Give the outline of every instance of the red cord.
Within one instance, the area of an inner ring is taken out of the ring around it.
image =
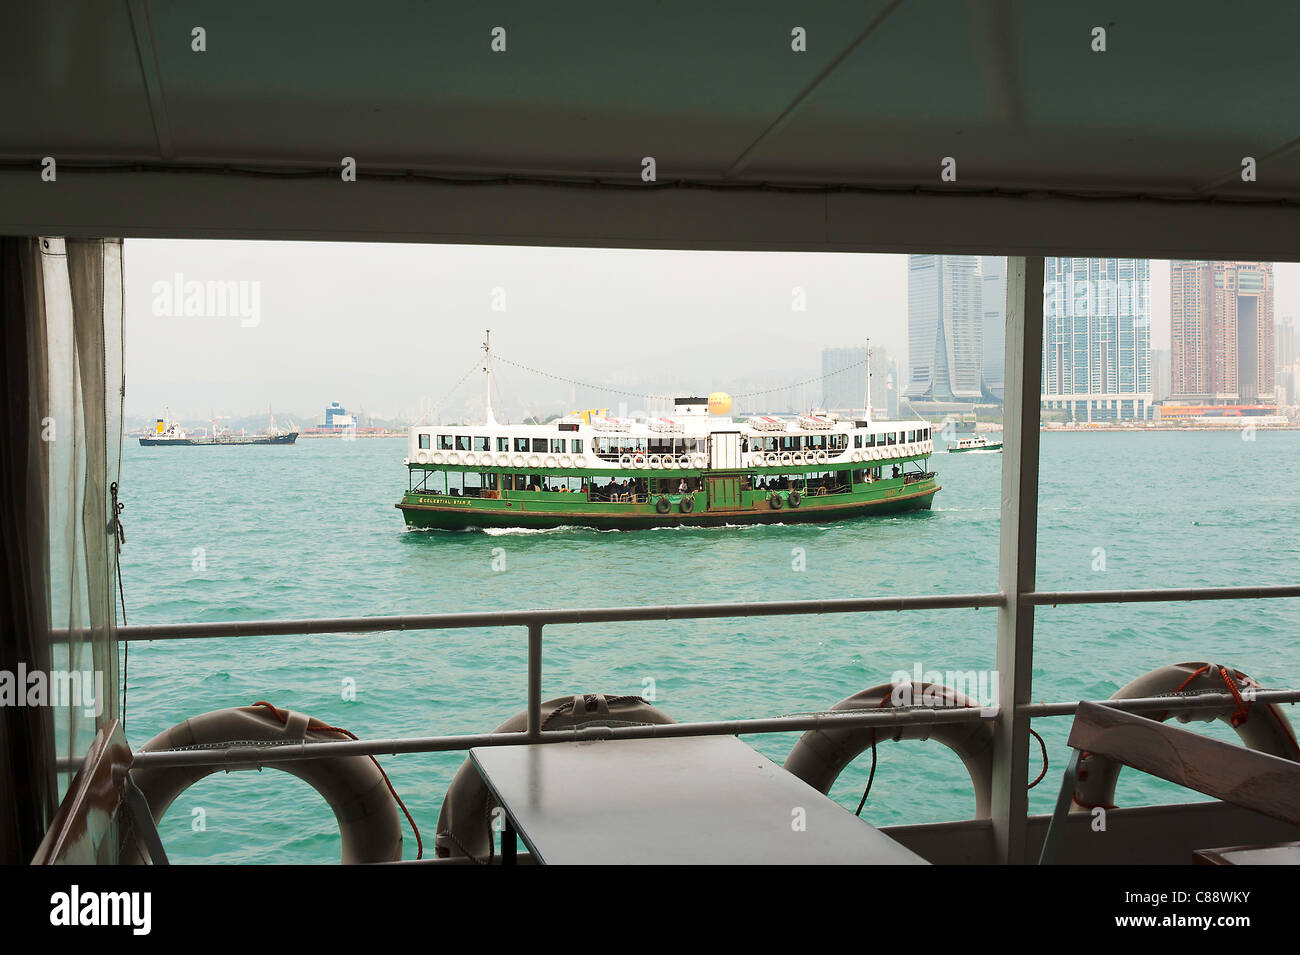
[[[422,859],[423,847],[421,834],[413,818],[382,767],[373,754],[368,756],[380,773],[391,794],[410,824],[417,840],[417,859]],[[335,732],[357,741],[357,736],[348,730],[330,725],[311,716],[307,729],[316,732]],[[267,701],[257,701],[251,706],[268,708],[281,724],[287,724],[288,719],[287,715]]]

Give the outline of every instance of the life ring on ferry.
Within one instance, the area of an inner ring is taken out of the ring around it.
[[[455,452],[452,452],[447,455],[447,463],[450,465],[459,465],[461,461],[459,453]]]
[[[534,454],[529,456],[527,460],[527,465],[532,468],[540,467],[541,463],[541,458],[537,455]]]
[[[776,452],[770,452],[765,455],[764,461],[767,466],[778,466],[780,463],[780,454]]]
[[[661,495],[657,500],[655,505],[656,511],[660,514],[667,514],[671,509],[671,500],[665,495]]]
[[[562,468],[569,468],[573,466],[573,459],[568,455],[562,455],[559,459],[559,466]]]
[[[585,455],[577,455],[574,459],[574,464],[579,467],[584,467],[586,464],[586,459]]]
[[[702,454],[695,454],[691,461],[692,466],[696,469],[701,469],[705,467],[706,463],[706,457]]]
[[[1278,705],[1246,701],[1241,692],[1242,687],[1257,691],[1260,685],[1242,671],[1210,663],[1191,662],[1165,666],[1150,671],[1117,690],[1110,699],[1140,698],[1186,692],[1229,691],[1238,701],[1238,708],[1233,713],[1192,708],[1178,709],[1174,702],[1169,710],[1144,715],[1162,722],[1172,717],[1180,722],[1222,720],[1234,729],[1244,745],[1250,749],[1300,763],[1300,745],[1289,719]],[[1113,801],[1121,765],[1110,758],[1085,752],[1080,758],[1078,780],[1070,811],[1089,811],[1096,807],[1114,808]]]
[[[520,454],[515,454],[512,460],[513,467],[518,468],[524,467],[526,462],[524,456]]]
[[[470,452],[463,455],[462,458],[462,463],[467,466],[472,466],[478,464],[478,456],[474,453]]]
[[[402,829],[395,796],[377,762],[368,756],[360,755],[284,761],[271,766],[304,780],[327,801],[339,824],[342,843],[341,861],[345,864],[395,862],[402,858]],[[337,741],[349,738],[345,733],[303,713],[260,705],[215,710],[193,717],[157,735],[142,746],[141,752],[216,747],[237,742],[280,744],[301,741]],[[135,767],[130,774],[148,803],[155,823],[159,823],[174,800],[203,777],[232,768],[223,764]]]
[[[780,464],[783,465],[788,466],[793,463],[793,456],[791,452],[782,452],[780,456]]]
[[[881,460],[884,452],[881,448],[873,448],[871,451],[871,456],[872,460]]]
[[[681,513],[686,514],[693,512],[694,504],[695,504],[694,497],[688,494],[682,497],[679,503],[679,509]]]
[[[633,464],[637,467],[643,467],[646,463],[646,455],[639,452],[633,455]]]
[[[777,510],[781,509],[784,505],[784,501],[779,493],[773,493],[769,498],[769,503],[772,509]]]
[[[648,463],[652,469],[660,469],[662,466],[662,458],[658,454],[649,456]]]
[[[434,451],[431,456],[431,462],[436,465],[442,465],[445,461],[445,455],[440,451]]]
[[[823,450],[818,450],[815,455],[815,463],[827,463],[829,459],[829,456],[827,452]]]
[[[494,853],[492,814],[496,804],[472,763],[467,759],[456,773],[444,799],[437,824],[436,853],[439,858],[468,858],[486,863]],[[673,719],[639,697],[587,694],[551,699],[542,704],[542,730],[576,730],[596,726],[659,725],[675,723]],[[492,733],[523,733],[527,728],[527,714],[524,710],[496,728]]]
[[[960,758],[970,777],[975,797],[975,818],[990,817],[993,761],[994,727],[989,720],[973,720],[968,722],[917,724],[875,728],[866,726],[809,730],[797,741],[784,763],[784,768],[824,794],[828,793],[843,769],[876,742],[933,739],[945,745]],[[856,711],[908,706],[919,700],[922,705],[980,708],[978,702],[948,687],[939,684],[907,682],[880,684],[832,705],[831,712]]]
[[[619,463],[621,467],[627,468],[632,466],[633,460],[632,456],[629,454],[623,454],[619,459]]]
[[[420,464],[424,464],[428,462],[429,457],[427,453],[423,451],[417,452],[417,462]]]
[[[507,467],[509,463],[509,455],[505,453],[499,453],[495,455],[494,462],[497,467]]]
[[[863,458],[863,452],[859,450],[856,450],[852,452],[851,460],[856,463],[862,462]]]
[[[788,495],[788,502],[791,508],[798,508],[802,502],[802,494],[796,489],[792,489]]]
[[[681,469],[688,469],[690,466],[690,457],[686,454],[681,454],[677,460],[677,466]]]

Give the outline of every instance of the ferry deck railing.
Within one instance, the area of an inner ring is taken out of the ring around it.
[[[727,618],[736,618],[1003,607],[1006,599],[999,593],[961,594],[572,609],[558,609],[124,626],[117,629],[120,641],[136,641],[376,633],[484,628],[523,627],[527,634],[527,729],[519,733],[452,735],[264,745],[240,745],[200,750],[140,752],[135,755],[137,766],[218,765],[248,767],[330,756],[389,755],[467,750],[471,747],[571,741],[575,739],[615,739],[784,733],[831,727],[931,725],[997,719],[999,708],[913,706],[864,711],[822,711],[781,716],[640,726],[598,726],[580,730],[542,730],[542,639],[545,626]],[[1135,590],[1038,592],[1023,594],[1019,601],[1026,606],[1053,606],[1065,604],[1221,600],[1300,597],[1300,585]],[[1232,710],[1239,702],[1226,692],[1179,696],[1179,708]],[[1033,718],[1071,715],[1079,701],[1021,704],[1014,709],[1019,716]],[[1093,701],[1129,712],[1168,710],[1170,696]],[[1256,690],[1254,703],[1300,703],[1300,689]]]

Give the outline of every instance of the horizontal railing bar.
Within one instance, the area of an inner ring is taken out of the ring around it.
[[[321,618],[127,626],[117,627],[118,640],[130,641],[197,638],[375,632],[617,622],[894,611],[999,607],[1005,602],[999,593],[934,595],[786,601],[767,601],[576,609],[551,609],[338,618]]]
[[[1204,693],[1092,701],[1102,705],[1129,712],[1196,709],[1236,709],[1239,704],[1229,692]],[[1071,715],[1076,711],[1079,702],[1061,702],[1057,703],[1031,703],[1018,706],[1017,711],[1033,717]],[[1300,690],[1255,690],[1253,698],[1247,703],[1274,704],[1300,702]]]
[[[317,742],[264,745],[241,745],[209,749],[135,752],[133,768],[168,766],[218,765],[254,768],[281,762],[328,757],[392,755],[466,750],[472,747],[569,742],[580,740],[670,738],[758,734],[867,726],[893,727],[971,722],[994,718],[995,711],[969,707],[949,707],[827,712],[802,715],[738,720],[611,727],[597,726],[579,730],[546,730],[533,737],[526,732]]]
[[[1264,585],[1260,586],[1177,588],[1095,591],[1037,591],[1022,595],[1021,602],[1039,606],[1050,605],[1116,603],[1165,602],[1300,597],[1300,585]]]

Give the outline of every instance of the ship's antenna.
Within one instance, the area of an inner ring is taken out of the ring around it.
[[[486,424],[494,427],[497,423],[494,417],[491,401],[491,368],[490,345],[490,328],[485,333],[485,340],[482,346],[485,354],[484,365],[486,388]]]
[[[865,414],[866,421],[870,426],[872,417],[871,396],[871,361],[872,355],[869,337],[866,341],[867,347],[867,364],[866,385]]]

